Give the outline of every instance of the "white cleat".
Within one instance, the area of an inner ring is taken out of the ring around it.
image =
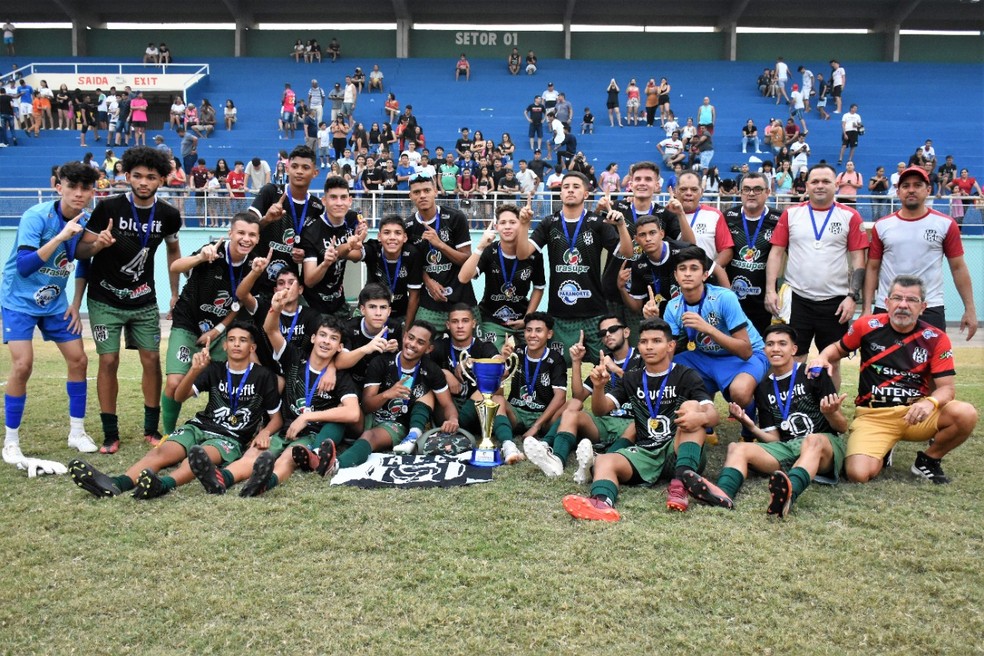
[[[68,437],[68,446],[74,448],[83,453],[93,453],[99,450],[97,446],[89,435],[83,431],[70,433]]]
[[[502,453],[505,464],[511,465],[516,464],[526,459],[523,453],[521,453],[513,441],[504,441],[501,446]]]
[[[529,436],[524,441],[524,450],[528,459],[542,471],[549,478],[555,478],[561,476],[563,472],[564,465],[560,458],[554,454],[551,448],[544,442],[533,436]]]
[[[26,459],[20,448],[19,443],[13,443],[9,444],[4,444],[2,451],[2,458],[5,463],[17,465]]]
[[[576,458],[578,463],[578,467],[573,478],[575,484],[582,485],[589,483],[592,479],[592,470],[595,460],[595,455],[592,443],[587,439],[582,439],[579,443],[576,450]]]

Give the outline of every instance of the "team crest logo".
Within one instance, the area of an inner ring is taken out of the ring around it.
[[[566,265],[576,266],[580,264],[581,258],[579,251],[576,247],[572,247],[564,252],[563,256],[563,260]]]
[[[34,294],[35,303],[42,308],[46,307],[52,303],[61,293],[61,288],[56,285],[45,285]]]
[[[572,306],[576,304],[579,299],[591,297],[592,293],[587,290],[582,290],[576,282],[568,281],[561,285],[558,291],[558,296],[564,304]]]
[[[220,425],[224,425],[234,430],[249,424],[252,418],[252,414],[250,408],[240,408],[233,414],[230,407],[219,407],[214,410],[213,415],[213,420]]]
[[[105,325],[94,325],[92,328],[92,332],[94,341],[98,342],[102,342],[108,340],[108,327]]]
[[[540,385],[543,387],[550,387],[551,380],[550,379],[550,375],[546,373],[542,373],[540,376]]]
[[[296,244],[299,240],[297,239],[296,234],[294,230],[290,228],[285,229],[283,236],[283,243],[290,248],[294,248]]]
[[[519,272],[519,276],[520,280],[525,281],[529,280],[531,278],[532,270],[531,268],[524,268]]]
[[[763,238],[766,242],[770,242],[771,241],[771,237],[773,233],[773,231],[770,227],[770,229],[765,230],[763,234]]]
[[[179,361],[185,364],[191,363],[192,358],[192,354],[190,349],[186,346],[182,345],[178,349],[176,356]]]
[[[584,244],[589,246],[593,244],[593,235],[590,231],[583,234],[582,240]]]
[[[913,359],[916,363],[921,364],[925,363],[928,359],[928,354],[927,350],[921,347],[917,347],[913,352]]]
[[[439,235],[441,240],[445,242],[446,242],[450,239],[450,235],[448,230],[446,228],[442,228],[440,231]]]
[[[721,317],[717,313],[713,312],[709,312],[706,318],[706,320],[710,325],[714,326],[718,326],[721,322]]]
[[[930,243],[943,243],[943,236],[939,234],[936,230],[932,229],[927,229],[923,234],[923,239]]]
[[[740,249],[739,254],[739,258],[745,262],[754,262],[759,256],[760,252],[757,248],[751,247],[746,245]]]
[[[650,418],[647,422],[647,433],[650,438],[657,441],[664,441],[671,435],[669,422],[666,417],[660,415],[655,418]]]
[[[843,222],[834,222],[829,225],[831,234],[836,235],[842,234],[844,230]]]

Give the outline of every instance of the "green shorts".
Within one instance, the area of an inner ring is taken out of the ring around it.
[[[474,433],[478,438],[478,431],[481,431],[480,422],[476,406],[476,402],[470,398],[462,398],[456,395],[453,400],[458,412],[459,425],[465,429]]]
[[[89,320],[97,354],[118,353],[120,349],[120,336],[122,331],[126,341],[126,348],[158,352],[161,338],[160,316],[157,304],[153,303],[143,307],[130,309],[117,308],[97,301],[88,300]]]
[[[190,370],[193,355],[202,349],[195,344],[198,337],[189,331],[179,328],[172,328],[169,338],[165,366],[165,375],[177,374],[182,376]],[[210,344],[210,357],[214,360],[222,362],[226,361],[226,353],[223,347],[225,340],[224,333],[220,339]]]
[[[421,320],[426,321],[436,327],[437,333],[434,337],[436,339],[445,333],[448,316],[448,312],[440,312],[421,307],[419,307],[415,315],[415,320]]]
[[[174,442],[181,445],[187,453],[190,448],[196,445],[204,447],[210,446],[218,450],[222,460],[222,464],[229,464],[239,459],[242,455],[243,449],[239,442],[225,436],[203,430],[197,425],[186,423],[178,428],[165,439],[169,442]]]
[[[315,452],[325,440],[329,439],[337,445],[341,443],[345,432],[345,425],[336,423],[325,423],[317,433],[310,433],[294,440],[288,440],[280,434],[272,435],[268,451],[278,455],[294,446],[303,446]]]
[[[523,336],[521,332],[508,328],[500,324],[490,321],[483,320],[480,325],[480,332],[479,337],[486,341],[491,341],[495,346],[497,350],[501,351],[507,336],[513,336],[517,345],[523,342]]]
[[[597,333],[600,317],[589,317],[591,318],[568,319],[555,318],[551,347],[562,353],[567,367],[571,366],[569,347],[577,342],[580,338],[580,331],[584,330],[586,352],[584,361],[594,364],[598,364],[598,354],[603,346]]]
[[[530,427],[541,417],[542,413],[533,411],[523,408],[518,408],[513,405],[512,410],[517,420],[516,432],[524,433]],[[538,437],[542,437],[547,431],[549,427],[544,427],[537,433]]]
[[[650,485],[654,485],[662,480],[669,480],[673,478],[676,467],[677,455],[674,448],[674,441],[670,440],[662,446],[655,449],[646,449],[633,446],[615,452],[630,461],[635,474],[633,483],[644,482]],[[698,472],[702,472],[706,464],[706,450],[702,449]]]
[[[627,417],[620,417],[604,416],[600,417],[592,416],[593,422],[599,433],[599,438],[598,442],[594,444],[594,449],[603,451],[621,437],[633,425],[634,419]]]
[[[787,472],[793,467],[795,462],[800,457],[803,439],[796,439],[784,442],[767,442],[757,444],[778,461],[782,470]],[[819,482],[834,484],[838,482],[847,451],[847,443],[845,439],[831,433],[818,433],[828,439],[833,451],[833,464],[831,470],[818,472],[816,479],[820,479]]]
[[[373,428],[378,428],[383,430],[388,434],[392,441],[394,446],[398,445],[407,434],[409,431],[404,425],[398,422],[387,421],[387,422],[374,422]]]

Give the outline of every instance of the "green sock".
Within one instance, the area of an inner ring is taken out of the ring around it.
[[[603,479],[593,482],[590,489],[590,493],[592,497],[602,497],[606,499],[614,506],[618,495],[618,487],[615,482]]]
[[[559,432],[560,423],[560,419],[556,419],[551,425],[542,439],[550,446],[554,449],[556,438]]]
[[[119,440],[118,419],[118,415],[111,413],[102,413],[101,411],[100,415],[104,436],[108,440]]]
[[[170,476],[163,476],[159,478],[161,482],[165,491],[170,491],[174,490],[178,486],[174,478]]]
[[[174,432],[176,428],[176,424],[179,416],[182,405],[173,399],[167,397],[162,394],[161,403],[161,411],[163,422],[163,433],[170,434]]]
[[[724,467],[721,471],[718,478],[717,484],[730,498],[734,499],[743,484],[745,479],[739,470],[731,467]]]
[[[677,454],[675,474],[675,478],[679,478],[684,471],[691,470],[696,471],[699,466],[702,446],[699,443],[687,441],[680,444]]]
[[[800,494],[808,487],[811,481],[811,477],[807,471],[801,467],[794,467],[787,473],[792,483],[792,496],[793,500],[797,499]]]
[[[630,440],[620,437],[619,437],[608,447],[605,449],[605,453],[613,453],[619,450],[633,446],[633,444]]]
[[[469,399],[463,403],[458,410],[459,420],[459,425],[470,431],[474,430],[479,431],[481,430],[475,404]]]
[[[267,481],[266,486],[267,490],[274,489],[279,483],[279,477],[275,473],[271,473]]]
[[[424,403],[414,403],[410,415],[410,429],[416,428],[423,432],[430,420],[431,416],[431,409]]]
[[[219,469],[220,476],[224,484],[227,488],[232,486],[235,481],[233,474],[226,468]]]
[[[513,428],[507,416],[503,415],[499,415],[495,417],[493,424],[493,434],[498,442],[513,441]]]
[[[144,405],[144,435],[151,435],[157,432],[158,428],[161,410],[160,407],[151,407]]]
[[[112,478],[113,482],[121,492],[126,492],[134,489],[135,485],[133,481],[129,477],[125,475],[120,475]]]
[[[557,432],[553,447],[553,453],[565,464],[572,449],[576,443],[576,436],[567,432]]]
[[[355,466],[364,463],[372,452],[372,448],[369,442],[360,438],[338,458],[339,467],[343,468]]]

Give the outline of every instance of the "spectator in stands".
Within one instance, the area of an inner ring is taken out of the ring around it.
[[[366,76],[361,67],[356,67],[351,77],[353,83],[357,89],[357,93],[361,94],[364,89],[366,81]]]
[[[621,177],[618,172],[618,164],[615,162],[610,162],[601,175],[599,179],[599,188],[602,194],[611,194],[613,202],[617,200],[620,184]]]
[[[528,132],[530,148],[532,150],[536,150],[541,148],[543,135],[543,121],[546,109],[543,104],[541,96],[536,96],[533,102],[525,109],[524,114],[529,123],[529,128]]]
[[[293,139],[296,126],[296,95],[289,83],[285,83],[281,103],[281,129],[283,133],[282,137],[286,138]]]
[[[190,173],[194,166],[197,159],[197,146],[198,138],[189,132],[183,127],[180,127],[175,130],[180,139],[180,151],[182,164],[185,171]]]
[[[512,161],[515,151],[515,145],[513,142],[509,133],[502,133],[500,143],[497,147],[504,165],[508,164]]]
[[[773,119],[770,124],[767,133],[768,144],[771,149],[774,156],[778,155],[785,143],[785,132],[780,121],[777,119]]]
[[[309,63],[313,63],[316,59],[318,63],[322,63],[322,49],[317,39],[311,39],[306,49],[307,59]]]
[[[194,103],[188,102],[185,107],[183,125],[187,129],[191,129],[191,126],[198,124],[198,112]]]
[[[796,177],[801,170],[807,170],[809,167],[810,146],[805,142],[805,133],[800,133],[795,141],[789,147],[789,151],[791,158],[791,170]]]
[[[59,89],[55,92],[54,101],[53,105],[57,113],[58,119],[58,130],[66,130],[71,128],[69,116],[69,112],[71,103],[71,98],[66,84],[62,84]]]
[[[381,146],[380,151],[380,155],[392,159],[394,144],[398,143],[398,138],[389,122],[383,124],[380,136],[380,142]]]
[[[979,198],[982,196],[982,190],[975,178],[970,176],[967,168],[960,169],[960,176],[949,183],[948,188],[952,190],[959,190],[964,210],[965,211],[974,205],[974,199],[970,196],[975,196]]]
[[[785,135],[785,145],[788,146],[794,142],[800,132],[799,127],[791,116],[787,121],[784,129]]]
[[[185,112],[187,108],[186,104],[181,96],[175,96],[170,109],[170,116],[169,125],[174,128],[184,125],[185,117]]]
[[[42,117],[41,124],[41,129],[46,129],[50,130],[54,129],[54,122],[52,114],[52,105],[54,98],[54,92],[48,86],[46,80],[41,80],[38,92],[41,102]]]
[[[807,191],[807,179],[808,169],[800,169],[793,179],[792,189],[793,199],[794,202],[804,202],[808,200]]]
[[[791,116],[794,121],[798,120],[802,127],[802,133],[806,134],[808,131],[805,120],[805,109],[804,94],[800,89],[798,84],[792,84],[791,103]]]
[[[353,81],[351,76],[346,76],[342,106],[342,110],[346,117],[350,118],[354,116],[358,94],[358,89]]]
[[[805,113],[809,113],[811,110],[811,97],[814,93],[815,78],[812,71],[801,65],[797,69],[801,76],[801,88],[805,109],[804,108]]]
[[[135,97],[131,102],[130,108],[131,116],[130,122],[134,131],[134,145],[146,145],[146,127],[148,120],[147,114],[149,103],[144,97],[142,90],[138,90]],[[97,135],[97,141],[99,140]]]
[[[793,192],[793,185],[794,177],[791,170],[791,163],[788,159],[777,163],[778,169],[775,176],[775,183],[777,200],[779,209],[786,207],[790,202]]]
[[[707,128],[707,132],[712,135],[714,130],[714,125],[716,122],[716,109],[710,102],[709,97],[705,96],[702,103],[697,110],[697,122],[698,128],[703,127]]]
[[[455,81],[458,81],[462,73],[465,77],[466,81],[470,81],[470,66],[465,53],[461,53],[460,57],[455,66]]]
[[[835,182],[837,189],[837,201],[847,205],[854,205],[857,192],[863,185],[863,180],[861,174],[855,170],[854,162],[848,160],[845,170],[837,175]]]
[[[349,141],[353,151],[357,154],[366,155],[369,151],[369,137],[363,123],[357,122],[352,132]]]
[[[696,142],[692,147],[693,151],[696,155],[699,161],[700,172],[707,172],[714,155],[714,148],[711,134],[709,130],[706,126],[700,126]]]
[[[296,63],[300,63],[302,60],[306,60],[306,49],[304,44],[301,39],[297,39],[294,44],[291,53]]]
[[[746,125],[742,129],[742,135],[743,139],[742,146],[742,153],[746,155],[749,147],[753,147],[755,153],[761,153],[758,137],[758,130],[751,118],[748,118]]]
[[[518,48],[514,47],[508,56],[507,61],[507,68],[511,75],[515,76],[520,72],[521,64],[521,56],[518,50]]]
[[[585,107],[582,117],[581,128],[581,134],[594,134],[594,122],[595,118],[589,107]]]
[[[154,139],[155,143],[155,148],[159,150],[169,157],[173,156],[173,152],[171,148],[166,144],[162,135],[156,135]]]
[[[308,93],[308,105],[309,109],[314,110],[316,121],[320,123],[323,119],[323,110],[326,100],[326,95],[324,89],[320,87],[316,79],[312,79]]]
[[[334,121],[342,110],[342,106],[345,95],[340,83],[335,83],[332,89],[328,94],[328,99],[331,104],[331,120]]]
[[[948,186],[956,176],[956,167],[954,163],[952,155],[946,155],[944,164],[939,167],[938,172],[941,185]]]
[[[571,132],[571,122],[573,115],[573,108],[571,104],[567,99],[565,93],[562,92],[558,94],[556,103],[553,109],[555,113],[556,118],[562,122],[567,132]]]
[[[704,173],[701,178],[701,186],[705,195],[716,196],[719,194],[722,181],[716,166],[710,166]]]
[[[158,59],[160,64],[170,64],[172,61],[172,55],[170,50],[166,43],[162,42],[158,49]]]
[[[303,119],[303,128],[305,141],[305,145],[317,154],[318,148],[318,124],[316,112],[309,109]]]
[[[270,182],[271,174],[270,165],[258,157],[254,157],[245,167],[246,185],[246,189],[257,193],[264,185]]]
[[[398,121],[400,114],[400,105],[393,92],[390,92],[384,104],[384,110],[388,117],[390,123],[395,123]]]
[[[344,152],[350,130],[350,126],[346,121],[346,114],[340,112],[332,123],[330,127],[332,134],[332,146],[334,153],[334,158],[337,159],[341,157]]]
[[[646,110],[646,124],[648,128],[654,126],[656,113],[659,107],[659,90],[654,78],[650,78],[644,90],[646,98],[645,106]]]
[[[842,109],[842,99],[843,91],[846,85],[846,70],[840,65],[838,61],[833,59],[829,61],[831,68],[831,94],[835,101],[835,109],[834,114],[840,114]]]
[[[641,102],[641,92],[634,78],[629,81],[626,91],[627,98],[626,113],[626,124],[630,123],[634,126],[639,125],[639,109]]]
[[[848,161],[853,160],[853,156],[858,143],[858,138],[863,128],[861,116],[857,113],[858,105],[852,104],[849,109],[848,113],[843,115],[841,120],[842,126],[842,144],[838,159],[838,166],[843,162],[845,149],[849,148],[848,157]],[[840,99],[838,96],[838,110],[834,113],[839,113],[840,107],[839,105]]]
[[[686,123],[680,131],[680,137],[684,144],[685,148],[689,148],[697,135],[697,128],[694,123],[693,117],[688,117]]]
[[[332,63],[336,62],[340,57],[340,45],[336,37],[332,37],[327,48],[328,55],[331,59]]]
[[[777,89],[778,93],[776,97],[776,104],[779,105],[779,93],[788,104],[790,100],[786,92],[785,87],[789,77],[789,67],[784,61],[782,57],[778,57],[775,67],[777,82]]]
[[[659,152],[664,163],[669,168],[674,168],[674,166],[683,162],[686,158],[686,154],[683,143],[680,137],[680,133],[678,130],[673,132],[672,136],[662,140],[658,143],[656,147]]]
[[[623,127],[620,112],[619,94],[620,90],[616,80],[612,78],[607,88],[607,96],[606,105],[610,121],[610,127],[614,127],[617,118],[619,128]]]
[[[527,75],[533,75],[537,70],[537,58],[533,50],[529,50],[526,56],[526,66],[525,68]]]
[[[768,68],[764,68],[762,74],[757,79],[757,87],[762,95],[768,97],[770,96],[771,79],[771,70]]]
[[[791,164],[792,159],[787,146],[782,146],[779,151],[775,156],[775,163],[777,167],[783,162],[788,162]]]
[[[381,93],[383,92],[383,82],[384,76],[378,64],[374,64],[372,69],[369,74],[368,79],[368,89],[367,93],[370,93],[375,90]]]
[[[231,99],[227,99],[224,108],[224,118],[226,130],[231,130],[237,121],[237,117],[238,111]]]
[[[129,183],[126,174],[123,169],[122,161],[118,160],[114,165],[111,178],[112,187],[119,189],[129,188]]]
[[[155,64],[159,63],[159,50],[156,44],[152,42],[150,42],[145,50],[143,58],[143,63],[148,64]]]
[[[168,188],[180,190],[187,188],[187,175],[176,158],[171,157],[171,170],[166,179],[165,183]]]
[[[197,136],[208,138],[208,135],[214,131],[217,118],[215,109],[208,99],[202,98],[199,113],[199,120],[197,125],[190,126]],[[131,103],[131,110],[134,108]],[[141,93],[138,92],[138,98]]]
[[[371,156],[376,156],[380,152],[381,144],[382,130],[378,122],[373,122],[368,132],[368,154]]]
[[[663,77],[660,82],[659,89],[659,101],[661,126],[666,130],[666,122],[673,120],[673,115],[671,111],[671,107],[670,96],[671,86],[668,82],[667,78]]]
[[[5,46],[7,55],[11,57],[15,56],[15,48],[14,41],[15,27],[9,20],[2,26],[3,34],[3,42]]]

